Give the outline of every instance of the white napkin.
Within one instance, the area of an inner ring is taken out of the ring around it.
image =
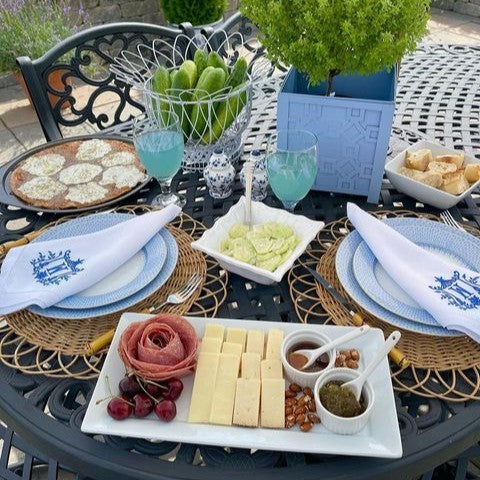
[[[350,202],[347,207],[348,217],[383,267],[395,282],[413,299],[428,312],[445,328],[463,332],[480,344],[480,273],[457,266],[418,246],[384,223],[378,220]]]
[[[138,216],[109,228],[86,235],[33,243],[10,250],[4,260],[0,273],[0,314],[7,314],[21,309],[33,304],[46,308],[57,303],[65,298],[82,291],[96,283],[113,272],[140,250],[157,232],[180,213],[181,209],[173,204],[164,209]]]

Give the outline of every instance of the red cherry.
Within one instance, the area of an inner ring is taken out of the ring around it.
[[[174,401],[178,399],[180,396],[183,390],[183,385],[182,381],[177,378],[172,378],[167,381],[167,384],[168,390],[163,393],[163,396],[165,399]]]
[[[129,417],[132,413],[132,407],[128,402],[127,404],[127,399],[120,397],[113,397],[109,402],[107,407],[107,411],[109,415],[113,418],[117,420],[123,420]]]
[[[120,392],[131,397],[140,392],[141,392],[141,388],[136,377],[132,375],[126,376],[119,382],[119,388]]]
[[[154,406],[154,402],[147,394],[143,393],[138,393],[132,398],[135,404],[133,412],[135,417],[140,418],[145,417],[153,411]]]
[[[166,388],[162,388],[159,386],[151,383],[147,383],[146,385],[146,389],[148,393],[152,396],[157,399],[161,397],[164,391],[167,392]]]
[[[159,419],[165,422],[169,422],[175,418],[176,414],[176,406],[174,402],[170,400],[163,400],[155,406],[154,410]]]

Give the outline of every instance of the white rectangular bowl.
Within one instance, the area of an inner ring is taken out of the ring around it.
[[[188,443],[196,445],[212,445],[252,449],[390,458],[402,457],[402,446],[388,360],[386,356],[369,377],[376,399],[367,425],[356,435],[341,435],[330,432],[321,424],[316,425],[307,433],[301,432],[298,428],[282,429],[254,428],[205,424],[192,424],[187,421],[193,385],[194,375],[183,377],[184,390],[177,402],[177,416],[171,423],[160,422],[153,413],[143,418],[132,417],[122,421],[115,420],[108,415],[106,409],[108,401],[96,402],[109,396],[106,380],[107,376],[113,392],[117,392],[117,384],[125,374],[125,368],[117,352],[120,335],[131,322],[147,320],[151,315],[127,313],[122,315],[83,420],[81,430],[86,433],[141,438],[157,441],[167,441]],[[206,322],[211,322],[231,327],[261,330],[266,332],[273,327],[283,330],[285,335],[298,330],[315,330],[334,339],[356,328],[327,325],[319,325],[219,318],[187,317],[200,339],[203,335]],[[360,369],[364,369],[384,343],[383,332],[372,327],[365,335],[346,344],[344,348],[357,348],[361,354]]]
[[[460,195],[453,195],[449,193],[414,180],[398,173],[399,168],[404,166],[406,151],[412,152],[424,149],[430,149],[434,157],[441,155],[452,154],[459,154],[461,151],[448,148],[438,143],[426,141],[421,141],[416,143],[399,154],[386,164],[385,169],[387,177],[395,188],[399,191],[423,203],[442,209],[447,209],[452,207],[462,200],[474,190],[480,184],[480,180],[470,186],[471,187]],[[479,163],[475,158],[465,155],[465,159],[464,164]]]
[[[216,259],[224,269],[261,284],[268,285],[281,281],[286,272],[292,267],[295,261],[306,249],[309,244],[323,227],[325,222],[311,220],[304,216],[290,213],[285,210],[270,207],[260,202],[252,202],[252,224],[258,224],[268,222],[279,222],[292,228],[301,239],[289,258],[273,272],[253,266],[221,253],[220,248],[221,241],[227,238],[229,230],[236,224],[245,222],[245,197],[241,197],[237,203],[233,205],[227,214],[217,220],[211,229],[206,230],[198,240],[192,243],[192,247],[203,252]]]

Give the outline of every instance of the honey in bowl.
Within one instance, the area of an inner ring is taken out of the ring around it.
[[[329,356],[327,352],[323,354],[315,360],[315,362],[306,369],[302,370],[302,367],[306,364],[308,360],[306,356],[300,354],[294,353],[299,350],[306,349],[311,350],[319,348],[321,346],[313,342],[299,342],[292,346],[287,353],[287,360],[290,365],[295,369],[304,372],[309,373],[313,373],[318,372],[324,370],[328,366],[329,362]]]

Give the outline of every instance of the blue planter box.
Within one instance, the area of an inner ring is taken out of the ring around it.
[[[307,78],[292,68],[287,75],[280,92],[278,100],[277,129],[302,129],[310,131],[318,137],[318,173],[313,189],[317,190],[367,196],[370,203],[378,203],[394,112],[396,75],[395,68],[368,76],[337,76],[334,80],[335,97],[325,97],[326,82],[309,87]]]

